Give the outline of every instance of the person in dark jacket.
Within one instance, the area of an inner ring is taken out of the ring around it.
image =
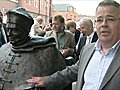
[[[55,87],[59,88],[57,90],[60,90],[70,83],[74,81],[77,81],[77,86],[75,90],[120,90],[120,4],[113,0],[105,0],[101,2],[100,2],[96,9],[96,12],[95,17],[96,17],[95,21],[95,25],[97,32],[99,40],[95,43],[91,43],[84,46],[81,51],[79,61],[74,65],[70,66],[63,70],[55,73],[52,75],[43,77],[37,76],[33,76],[29,79],[27,81],[28,83],[32,83],[36,84],[37,87],[48,87],[52,89],[50,90],[56,90]]]
[[[78,42],[78,47],[76,49],[76,62],[79,58],[80,52],[83,46],[89,44],[87,43],[92,43],[97,41],[98,39],[98,37],[96,31],[94,31],[93,24],[92,20],[90,18],[86,17],[85,17],[81,19],[79,23],[80,28],[83,34],[84,34],[83,38],[82,36]]]
[[[0,47],[4,44],[8,42],[7,32],[6,31],[6,27],[4,23],[3,22],[3,16],[1,15],[3,15],[1,11],[0,14]]]

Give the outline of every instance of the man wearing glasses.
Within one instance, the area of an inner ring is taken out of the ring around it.
[[[59,87],[57,90],[59,90],[67,85],[72,82],[77,80],[77,85],[76,90],[120,90],[120,84],[119,86],[120,80],[120,18],[120,4],[115,1],[111,0],[106,0],[101,2],[100,2],[98,6],[97,7],[95,16],[96,18],[95,22],[95,26],[97,30],[98,38],[99,38],[97,42],[94,44],[89,44],[83,47],[80,54],[79,60],[75,65],[68,67],[64,70],[60,72],[58,72],[50,76],[42,77],[32,77],[32,78],[27,80],[28,83],[36,83],[36,86],[43,87],[47,86],[48,90],[55,90],[54,88],[57,87],[55,88]]]

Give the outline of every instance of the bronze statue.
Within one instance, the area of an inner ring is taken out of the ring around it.
[[[29,36],[30,29],[33,23],[34,23],[33,19],[24,8],[18,7],[19,8],[12,9],[7,12],[7,22],[6,26],[9,31],[8,35],[9,37],[10,42],[4,45],[0,48],[0,90],[40,90],[40,88],[33,89],[31,88],[34,88],[34,85],[28,85],[26,81],[26,80],[32,76],[41,76],[50,75],[55,72],[59,70],[61,70],[66,67],[63,56],[60,53],[56,48],[55,45],[55,39],[53,38],[47,38],[39,37],[41,38],[36,37],[32,38]],[[46,88],[46,90],[50,90],[48,89]]]

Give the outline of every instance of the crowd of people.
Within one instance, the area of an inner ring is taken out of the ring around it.
[[[113,0],[102,0],[98,5],[96,9],[94,22],[90,18],[86,17],[80,19],[79,24],[79,28],[76,28],[76,22],[72,20],[65,21],[64,17],[60,15],[57,15],[53,17],[50,17],[48,25],[43,26],[43,18],[40,16],[36,17],[36,23],[28,12],[23,8],[16,8],[11,10],[6,13],[8,17],[7,22],[5,28],[2,22],[2,15],[0,18],[0,51],[5,51],[4,55],[5,54],[11,53],[16,55],[16,53],[24,56],[24,54],[28,57],[26,58],[24,57],[16,60],[20,63],[23,59],[26,61],[21,63],[23,68],[24,63],[28,64],[24,67],[30,67],[29,61],[33,63],[32,67],[34,67],[34,74],[32,71],[28,72],[24,79],[24,80],[17,84],[25,82],[26,87],[31,84],[30,88],[37,88],[37,90],[40,88],[44,88],[47,90],[72,90],[72,83],[76,81],[76,86],[75,90],[120,90],[120,68],[119,70],[120,64],[120,55],[119,57],[120,48],[119,50],[120,44],[120,4]],[[9,86],[9,84],[5,84],[5,80],[3,79],[8,79],[9,75],[5,68],[3,72],[0,68],[0,89],[4,90],[5,85]],[[39,68],[42,69],[39,65],[44,63],[34,63],[41,60],[41,55],[45,52],[48,56],[42,57],[43,61],[46,59],[45,66],[43,65],[44,71],[40,71]],[[0,61],[1,68],[6,67],[4,59],[6,59],[2,53],[0,56],[1,60]],[[43,50],[48,47],[54,47],[55,49],[51,48],[47,50]],[[7,69],[12,69],[10,63]],[[50,71],[46,73],[47,69],[47,65]],[[36,62],[32,61],[34,56],[35,61]],[[7,74],[4,74],[4,71],[7,72]],[[23,22],[25,20],[29,23]],[[54,59],[52,62],[49,60]],[[17,87],[20,89],[22,86]],[[13,56],[14,58],[19,56]],[[14,64],[14,60],[11,62]],[[26,53],[21,53],[22,52],[28,52]],[[39,66],[34,66],[36,64]],[[11,88],[15,87],[13,85]],[[26,72],[22,72],[22,74]],[[12,81],[18,82],[14,80]]]

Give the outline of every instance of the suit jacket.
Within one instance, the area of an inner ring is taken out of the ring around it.
[[[9,41],[8,38],[6,26],[7,25],[3,24],[0,31],[0,47],[4,44],[8,42]]]
[[[74,32],[75,41],[76,45],[78,41],[81,33],[80,32],[80,31],[76,29],[75,34]]]
[[[83,38],[82,36],[78,45],[78,50],[76,50],[76,62],[79,58],[80,52],[82,48],[85,44],[87,39],[87,36],[83,36]],[[96,42],[98,38],[97,33],[95,31],[91,42],[91,43]]]
[[[37,22],[38,23],[33,24],[34,35],[37,36],[44,36],[45,35],[45,31],[44,31],[42,26]]]
[[[77,79],[77,86],[76,90],[82,90],[82,89],[84,82],[84,74],[87,66],[93,54],[95,49],[94,44],[95,43],[93,43],[86,45],[81,51],[80,58],[78,62],[76,64],[66,68],[66,69],[60,72],[58,72],[50,76],[44,77],[45,81],[48,86],[47,88],[50,88],[47,90],[56,90],[53,88],[60,88],[57,90],[61,90],[59,89],[63,88],[70,83],[76,81]],[[109,67],[106,73],[100,86],[99,90],[120,90],[120,84],[119,86],[120,82],[120,47],[119,47]]]
[[[87,38],[88,37],[84,36],[83,37],[82,36],[78,45],[78,50],[80,51],[83,46],[85,45]],[[97,33],[95,31],[91,42],[91,43],[96,42],[98,38]]]
[[[64,49],[69,48],[69,52],[68,53],[69,55],[73,55],[75,46],[75,39],[72,33],[66,30],[63,32],[65,33],[64,38],[64,45],[61,47]],[[57,44],[56,45],[57,49],[58,47],[58,43],[57,36],[55,32],[56,31],[51,30],[53,31],[47,31],[45,37],[54,37],[56,41]]]
[[[100,86],[99,90],[120,90],[120,84],[119,86],[120,80],[120,54],[119,56],[120,52],[120,47],[119,47],[109,67],[106,73]],[[85,70],[90,60],[91,56],[92,56],[95,49],[94,46],[94,44],[90,44],[92,45],[87,45],[82,52],[83,53],[79,56],[81,57],[80,60],[79,68],[78,73],[77,88],[77,90],[81,90],[84,83],[83,76],[85,72]]]
[[[0,31],[0,48],[4,43],[5,45],[5,39],[4,39],[2,31]]]

